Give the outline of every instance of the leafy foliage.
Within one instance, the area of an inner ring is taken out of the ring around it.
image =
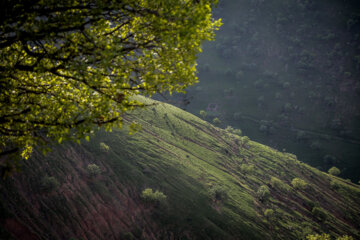
[[[150,188],[146,188],[146,189],[142,191],[141,197],[144,201],[152,203],[161,203],[165,202],[166,198],[167,198],[165,194],[157,190],[154,193],[153,190]]]
[[[60,184],[56,178],[52,176],[46,176],[42,179],[41,183],[42,189],[47,192],[51,192],[58,188]]]
[[[250,139],[248,136],[243,136],[241,139],[242,145],[247,145],[249,143]]]
[[[101,170],[99,166],[95,164],[89,164],[87,167],[87,171],[90,177],[95,177],[101,173]]]
[[[335,180],[331,180],[330,183],[330,188],[334,190],[337,190],[341,188],[341,185],[339,181]]]
[[[223,186],[219,185],[214,185],[216,186],[212,186],[209,191],[210,197],[215,200],[220,201],[225,200],[227,197],[227,192],[225,188]]]
[[[291,183],[292,184],[294,188],[302,190],[305,190],[307,187],[307,183],[303,180],[299,178],[294,178]]]
[[[272,209],[267,209],[264,211],[264,215],[267,219],[272,220],[273,220],[275,216],[274,215],[274,210]]]
[[[220,119],[216,117],[216,118],[213,119],[213,123],[216,125],[217,125],[221,124],[221,120]]]
[[[240,167],[240,171],[245,174],[252,174],[254,172],[255,168],[253,164],[241,164]]]
[[[319,235],[319,234],[312,235],[308,235],[306,238],[308,240],[331,240],[331,236],[328,234],[322,233],[324,234]],[[337,237],[336,240],[353,240],[353,237],[346,235],[342,235],[344,236]]]
[[[289,186],[285,183],[279,179],[275,177],[271,177],[270,183],[272,187],[277,189],[281,191],[287,191],[289,190]]]
[[[240,136],[242,135],[242,133],[241,129],[236,129],[230,126],[227,126],[225,130],[226,131],[237,135]]]
[[[100,145],[100,150],[103,152],[108,152],[110,149],[110,147],[106,144],[103,142],[101,142]]]
[[[327,214],[324,209],[323,209],[319,207],[315,207],[312,209],[312,213],[318,220],[323,221],[325,221],[327,218],[328,217]]]
[[[270,197],[270,193],[269,188],[265,185],[261,185],[258,189],[257,193],[259,200],[263,202],[268,200]]]
[[[45,0],[33,2],[21,0],[7,1],[1,6],[5,10],[1,16],[0,33],[0,155],[15,153],[25,159],[29,157],[35,145],[46,144],[49,139],[61,142],[67,139],[77,140],[89,135],[95,126],[100,127],[105,124],[108,130],[116,126],[122,127],[122,113],[144,105],[130,97],[138,94],[151,95],[157,92],[170,91],[179,91],[196,82],[196,54],[200,52],[202,41],[213,39],[215,30],[221,25],[221,20],[216,21],[212,18],[211,7],[218,1],[214,0],[190,1],[160,0],[94,1],[59,1]],[[12,158],[7,157],[7,165],[11,166]],[[134,123],[130,127],[134,130],[138,126]]]
[[[337,167],[334,166],[332,167],[328,170],[329,175],[330,174],[336,176],[340,174],[341,172]]]
[[[201,117],[204,118],[207,116],[207,112],[204,110],[200,110],[200,112],[199,112]]]

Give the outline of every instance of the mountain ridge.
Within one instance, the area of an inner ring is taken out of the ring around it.
[[[0,185],[1,212],[0,237],[7,239],[278,239],[302,239],[308,234],[326,232],[334,236],[346,234],[359,238],[360,208],[360,190],[359,186],[318,170],[298,161],[295,155],[281,152],[250,140],[246,137],[237,135],[228,130],[221,129],[173,106],[140,97],[143,102],[154,104],[124,116],[124,123],[139,122],[143,130],[129,136],[126,125],[123,130],[115,130],[111,133],[100,131],[89,142],[83,141],[81,145],[67,143],[57,146],[45,156],[37,153],[24,163],[22,172],[2,181]],[[141,194],[143,190],[149,188],[163,192],[166,196],[166,202],[146,202]],[[100,172],[94,176],[90,174],[88,166],[92,164],[98,165]],[[52,189],[44,189],[44,180],[55,179]],[[100,146],[108,146],[107,151]],[[301,185],[301,179],[306,185]]]

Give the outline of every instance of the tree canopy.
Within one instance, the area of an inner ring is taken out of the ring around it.
[[[54,0],[4,0],[0,12],[0,154],[2,158],[1,165],[13,166],[14,162],[9,154],[13,153],[28,159],[35,145],[44,145],[50,140],[62,141],[66,139],[79,139],[86,136],[96,127],[105,125],[107,129],[122,125],[122,113],[144,105],[131,97],[138,94],[147,95],[165,91],[182,91],[188,86],[197,82],[196,71],[196,56],[201,50],[201,42],[214,39],[214,31],[221,25],[221,21],[213,19],[211,9],[218,0],[89,0],[85,1],[73,0],[58,1]]]

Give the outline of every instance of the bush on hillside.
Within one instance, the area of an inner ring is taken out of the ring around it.
[[[154,203],[162,203],[166,201],[167,197],[165,194],[157,190],[154,192],[151,188],[147,188],[142,191],[141,197],[145,202]]]
[[[51,177],[47,176],[46,176],[42,179],[41,184],[41,186],[43,190],[47,192],[51,192],[57,189],[60,185],[60,184],[56,178],[52,176]]]
[[[262,185],[258,188],[257,195],[258,197],[261,202],[263,202],[267,201],[270,197],[270,193],[269,189],[266,185]]]
[[[213,119],[213,123],[216,125],[218,125],[222,122],[221,121],[220,119],[216,117],[216,118]]]
[[[95,177],[101,173],[101,170],[99,166],[95,164],[89,164],[87,167],[87,171],[90,177]]]
[[[264,211],[264,215],[267,219],[272,220],[274,219],[275,215],[274,210],[272,209],[267,209]]]
[[[306,240],[331,240],[331,236],[329,234],[325,234],[319,235],[320,234],[316,234],[312,235],[308,235],[306,238]],[[343,236],[337,237],[336,240],[354,240],[354,238],[352,236],[344,235]]]
[[[319,207],[314,207],[312,210],[313,217],[314,215],[318,220],[322,222],[326,220],[328,216],[325,210]]]
[[[303,180],[299,178],[294,178],[291,183],[294,188],[301,190],[305,190],[307,187],[307,183]]]
[[[244,145],[248,144],[250,140],[249,137],[245,136],[244,135],[241,139],[242,144]]]
[[[289,190],[289,186],[281,180],[275,177],[271,177],[270,184],[272,187],[281,191],[287,191]]]
[[[108,152],[110,149],[110,147],[106,144],[103,142],[101,142],[100,145],[100,150],[103,152]]]
[[[230,126],[228,126],[225,128],[225,132],[226,131],[230,133],[235,134],[239,136],[243,135],[242,134],[242,131],[240,129],[236,129]]]
[[[207,112],[204,110],[200,110],[200,115],[203,119],[204,118],[207,116]]]
[[[226,189],[223,186],[217,185],[210,187],[209,193],[211,198],[218,201],[222,201],[226,199],[227,197],[227,193]]]
[[[340,174],[342,172],[336,167],[335,166],[331,167],[328,171],[328,173],[334,176],[336,176]]]
[[[341,187],[340,182],[335,180],[331,180],[330,184],[330,188],[333,190],[339,190]]]
[[[250,174],[254,172],[255,168],[253,164],[241,164],[240,167],[240,171],[245,174]]]

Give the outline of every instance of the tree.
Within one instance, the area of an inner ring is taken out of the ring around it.
[[[224,201],[227,197],[227,192],[225,188],[223,186],[219,185],[213,185],[209,190],[209,194],[212,199],[216,201]]]
[[[101,172],[101,170],[99,166],[95,164],[89,164],[87,167],[87,171],[90,177],[94,177],[98,176]]]
[[[41,182],[41,186],[43,190],[47,192],[51,192],[56,189],[60,186],[60,184],[56,178],[52,176],[46,176],[42,178]]]
[[[342,172],[336,167],[335,166],[331,167],[328,171],[328,173],[334,176],[336,176],[340,174]]]
[[[258,197],[261,202],[264,202],[268,200],[269,199],[271,195],[269,189],[266,185],[262,185],[258,188],[257,195]]]
[[[122,116],[125,112],[145,105],[131,97],[138,94],[149,95],[162,91],[181,92],[188,86],[197,82],[196,71],[196,54],[201,51],[201,43],[205,40],[212,40],[216,29],[221,25],[221,21],[212,19],[211,8],[218,0],[128,0],[120,1],[72,0],[64,1],[42,0],[34,1],[18,0],[2,2],[0,18],[0,149],[1,165],[11,167],[14,162],[10,160],[9,154],[16,154],[25,159],[29,157],[34,146],[47,144],[51,140],[56,140],[60,143],[65,140],[76,140],[89,135],[96,128],[105,124],[107,130],[122,125]]]
[[[151,188],[147,188],[143,190],[141,194],[141,197],[144,201],[152,203],[163,203],[165,202],[167,198],[165,194],[157,190],[154,192]]]
[[[272,209],[266,209],[264,212],[264,216],[269,220],[273,221],[275,217],[274,210]]]
[[[102,142],[99,144],[100,148],[101,151],[106,153],[109,152],[110,148],[108,145],[103,142]]]
[[[201,117],[205,119],[206,115],[207,117],[207,112],[204,110],[200,110],[200,113]]]
[[[308,240],[331,240],[331,236],[328,234],[323,233],[322,235],[317,234],[311,235],[309,235],[305,238]],[[344,235],[343,236],[337,237],[336,240],[353,240],[353,237],[352,236]]]
[[[325,221],[328,217],[328,216],[325,210],[319,207],[313,207],[312,212],[312,213],[318,220],[322,222]]]
[[[217,125],[221,124],[221,120],[220,119],[216,117],[216,118],[213,119],[213,123],[216,125]]]
[[[270,181],[270,185],[274,188],[279,190],[280,191],[289,191],[289,189],[290,187],[285,183],[281,180],[275,177],[271,177]]]
[[[303,180],[299,178],[294,178],[291,183],[293,187],[297,189],[304,190],[307,188],[307,183]]]

